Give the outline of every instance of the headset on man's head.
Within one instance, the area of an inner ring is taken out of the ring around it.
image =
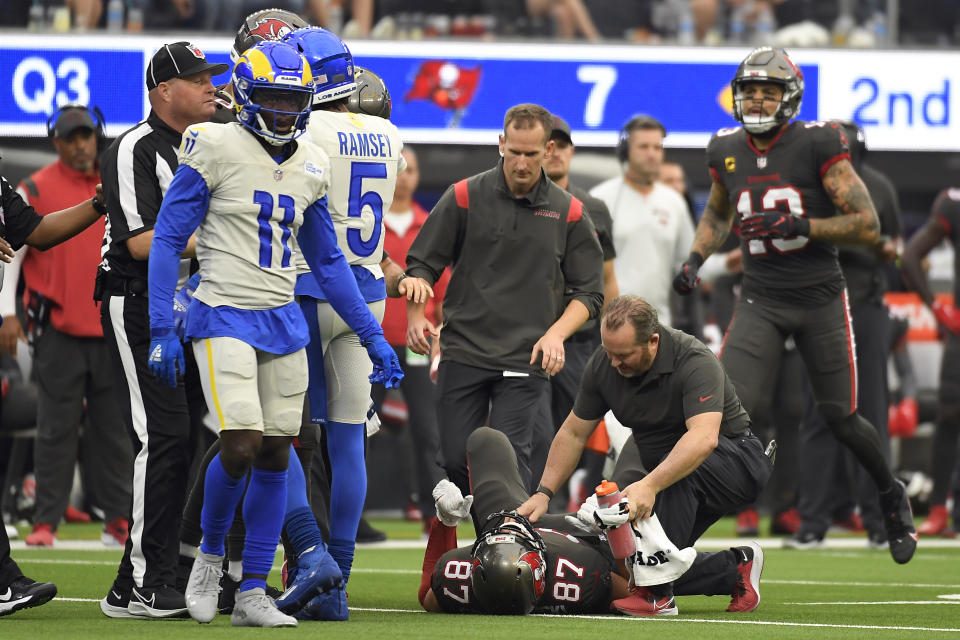
[[[99,142],[105,139],[105,120],[102,112],[97,106],[89,107],[76,103],[69,103],[63,105],[56,109],[48,119],[46,124],[48,137],[52,139],[54,135],[55,126],[58,118],[64,111],[71,109],[80,109],[85,111],[92,116],[96,126],[95,132]]]
[[[620,130],[616,152],[618,161],[622,164],[627,162],[629,155],[629,143],[630,133],[635,130],[642,129],[659,129],[665,138],[666,130],[663,124],[657,119],[645,114],[636,114],[627,121]]]

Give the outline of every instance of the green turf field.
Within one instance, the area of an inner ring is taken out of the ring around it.
[[[523,618],[423,614],[416,599],[423,549],[359,547],[349,588],[351,621],[336,623],[303,622],[299,628],[282,630],[233,629],[227,616],[219,616],[212,624],[201,626],[191,620],[148,621],[107,619],[100,613],[97,602],[104,595],[115,574],[119,550],[14,549],[13,555],[29,577],[57,582],[59,595],[52,603],[0,618],[0,639],[49,640],[64,638],[135,638],[139,640],[177,640],[181,638],[227,638],[273,636],[327,638],[442,638],[446,640],[511,638],[592,638],[639,637],[655,632],[657,640],[676,638],[797,638],[821,640],[828,638],[960,638],[960,542],[945,547],[940,540],[920,549],[910,565],[897,566],[886,551],[870,551],[859,545],[865,538],[831,534],[828,540],[846,541],[847,547],[805,551],[780,550],[778,538],[761,539],[766,555],[759,609],[749,614],[726,614],[727,598],[688,597],[676,599],[681,614],[677,618],[645,619],[616,615],[580,617],[534,616]],[[376,519],[372,524],[388,531],[391,542],[419,540],[418,524]],[[61,525],[59,540],[100,538],[97,525]],[[734,524],[724,519],[709,532],[704,547],[717,545],[708,538],[729,536]],[[461,543],[466,539],[468,529],[461,528]],[[272,575],[272,585],[280,581]]]

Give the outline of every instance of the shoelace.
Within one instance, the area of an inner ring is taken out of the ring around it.
[[[205,596],[215,596],[219,595],[220,589],[219,578],[216,574],[216,570],[214,566],[207,564],[201,564],[200,571],[201,569],[200,582],[201,586],[200,595]]]

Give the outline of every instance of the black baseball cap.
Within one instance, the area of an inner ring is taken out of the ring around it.
[[[573,144],[570,127],[564,119],[555,115],[553,117],[553,127],[550,138],[553,139],[559,137],[564,137],[571,144]]]
[[[180,41],[163,45],[153,56],[147,68],[145,76],[147,89],[151,90],[155,88],[161,83],[173,79],[209,71],[214,75],[218,75],[228,70],[230,65],[208,63],[202,50],[190,42]]]
[[[84,128],[88,129],[92,132],[97,130],[97,126],[91,113],[87,108],[80,106],[74,107],[65,107],[57,118],[52,131],[54,138],[66,138],[78,129]]]

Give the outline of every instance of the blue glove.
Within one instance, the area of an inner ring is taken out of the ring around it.
[[[362,341],[374,366],[369,379],[372,384],[381,383],[387,388],[397,388],[404,375],[397,357],[392,347],[387,343],[382,334],[373,334],[368,340]]]
[[[173,305],[174,327],[177,335],[182,342],[187,341],[185,336],[187,311],[193,299],[193,295],[201,279],[199,272],[196,272],[174,296]]]
[[[148,367],[155,376],[172,388],[177,386],[177,369],[182,373],[186,370],[182,345],[173,327],[151,327],[151,341],[148,359]]]

